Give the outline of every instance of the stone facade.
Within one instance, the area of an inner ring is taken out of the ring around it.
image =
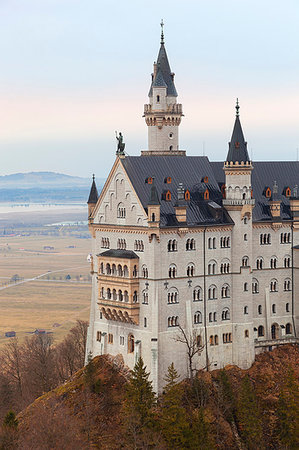
[[[274,198],[265,201],[272,212],[269,220],[253,220],[255,186],[252,182],[253,164],[249,161],[236,161],[234,156],[223,165],[225,186],[216,194],[222,196],[218,203],[209,199],[209,181],[205,178],[191,195],[179,185],[177,203],[173,204],[171,198],[167,198],[167,182],[172,183],[169,163],[157,165],[166,172],[160,176],[165,184],[165,189],[155,188],[154,173],[148,173],[148,178],[141,180],[141,175],[136,169],[134,177],[128,171],[129,157],[118,156],[99,197],[89,203],[89,225],[92,238],[92,296],[86,355],[111,354],[123,354],[125,364],[132,368],[141,354],[150,373],[156,392],[162,388],[167,367],[173,362],[183,377],[187,374],[187,358],[186,345],[176,340],[180,333],[179,325],[190,337],[194,332],[203,348],[195,363],[197,368],[221,368],[228,364],[235,364],[244,369],[250,367],[257,353],[274,345],[296,340],[296,323],[298,319],[299,284],[299,234],[299,199],[296,194],[290,201],[291,219],[284,219],[279,212],[280,201]],[[182,167],[188,162],[184,152],[179,152],[178,131],[182,110],[173,93],[173,88],[160,78],[158,87],[154,85],[158,70],[156,66],[150,93],[150,103],[145,108],[145,116],[149,131],[149,149],[138,158],[138,167],[142,168],[150,159],[148,155],[164,155],[173,159],[178,154]],[[196,195],[200,197],[198,209],[198,222],[190,222],[189,210]],[[203,210],[211,211],[215,222],[199,216]],[[143,198],[151,190],[151,199],[147,204]],[[243,144],[238,141],[234,144],[237,150]],[[173,223],[162,223],[171,216]],[[237,109],[236,124],[240,127]],[[276,201],[274,211],[270,201]],[[247,154],[245,140],[243,154]],[[180,202],[180,191],[185,200]],[[284,183],[288,185],[288,173]],[[172,90],[168,97],[167,88]]]

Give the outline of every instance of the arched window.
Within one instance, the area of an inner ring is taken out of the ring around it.
[[[286,312],[290,312],[290,310],[289,303],[286,303]]]
[[[134,351],[135,343],[134,336],[131,334],[129,334],[128,337],[128,353],[133,353]]]
[[[284,291],[291,291],[291,280],[289,279],[285,279],[284,282]]]
[[[285,195],[286,197],[290,197],[291,195],[291,190],[288,186],[285,191]]]
[[[119,290],[118,293],[118,299],[119,301],[123,301],[123,295],[121,290]]]
[[[272,313],[275,314],[276,312],[276,305],[274,304],[272,304]]]
[[[228,259],[225,259],[221,261],[220,269],[220,273],[225,274],[225,273],[229,273],[230,269],[230,264]]]
[[[262,313],[262,305],[258,305],[258,314],[261,315]]]
[[[208,263],[208,275],[214,275],[216,272],[216,261],[212,260]]]
[[[118,270],[118,276],[122,277],[123,275],[123,270],[121,265],[119,263],[118,267],[117,272]]]
[[[187,267],[187,276],[189,277],[193,277],[195,274],[195,267],[193,263],[189,263]]]
[[[282,244],[286,244],[291,243],[291,238],[290,233],[281,233],[280,238],[280,243]]]
[[[279,335],[279,326],[276,322],[275,324],[272,324],[271,329],[271,338],[274,339],[278,339]]]
[[[148,293],[147,291],[143,291],[143,304],[148,304]]]
[[[133,274],[132,272],[133,278],[137,278],[138,274],[137,267],[135,264],[133,268]]]
[[[247,315],[248,313],[248,306],[244,306],[244,315]]]
[[[221,297],[224,298],[229,298],[230,296],[230,289],[228,284],[226,284],[222,286],[221,291]]]
[[[264,328],[261,324],[258,328],[258,337],[263,337],[264,335]]]
[[[195,241],[192,237],[192,239],[187,239],[186,244],[186,250],[188,251],[195,250]]]
[[[177,274],[177,269],[175,265],[173,263],[171,266],[170,264],[169,271],[169,278],[175,278]]]
[[[126,210],[123,204],[124,203],[119,203],[117,209],[117,217],[120,218],[125,218],[126,216]]]
[[[124,265],[123,271],[123,275],[124,277],[128,277],[129,275],[129,273],[127,265]]]
[[[185,192],[185,200],[188,201],[190,200],[190,192],[191,191],[187,190]]]
[[[245,338],[249,338],[249,330],[245,330],[245,334],[244,332]]]
[[[266,189],[266,193],[265,194],[267,198],[270,198],[271,196],[271,189],[269,187]]]
[[[177,242],[174,238],[173,240],[169,240],[168,243],[167,247],[168,251],[168,252],[172,252],[177,251]]]
[[[171,288],[171,289],[168,293],[168,304],[180,303],[179,302],[178,292],[176,288]]]
[[[204,193],[204,200],[209,200],[209,192],[208,188],[207,188]]]
[[[243,286],[244,293],[245,292],[249,291],[248,290],[248,284],[246,281]]]
[[[126,248],[126,240],[124,239],[118,239],[118,241],[117,248],[120,249],[125,250]]]
[[[133,303],[138,303],[138,295],[137,291],[134,291],[133,296]]]
[[[160,101],[160,95],[157,95],[156,98],[157,103],[161,102]]]
[[[258,280],[254,278],[252,281],[252,293],[255,294],[259,293],[259,285]]]
[[[171,316],[173,317],[168,317],[168,327],[174,327],[179,325],[178,316]]]
[[[146,266],[144,264],[142,267],[142,274],[143,278],[148,278],[148,270]]]
[[[106,266],[106,274],[109,275],[111,274],[111,267],[109,263],[107,263]]]
[[[258,258],[257,258],[256,263],[256,267],[259,271],[260,270],[263,268],[263,259],[264,258],[260,257]]]
[[[289,257],[288,255],[284,257],[284,267],[286,268],[290,268],[291,266],[291,260],[290,255]]]
[[[104,266],[103,262],[101,262],[100,267],[100,273],[103,274],[104,274]]]
[[[202,289],[198,286],[194,288],[193,293],[193,301],[201,301],[202,299]]]
[[[112,275],[115,276],[117,275],[116,265],[114,264],[112,264]]]
[[[148,318],[144,317],[144,327],[147,327],[147,319]]]
[[[277,257],[275,256],[271,258],[270,261],[270,268],[273,269],[277,268]]]
[[[168,190],[166,193],[165,199],[167,200],[165,201],[171,201],[171,192]]]
[[[208,299],[216,299],[217,297],[217,289],[215,285],[211,285],[208,290]]]
[[[198,312],[195,312],[194,317],[194,324],[198,324],[202,323],[202,315],[200,311],[196,311]]]
[[[292,325],[289,323],[287,323],[285,329],[286,334],[292,334]]]
[[[124,300],[125,302],[129,302],[129,297],[128,292],[126,289],[124,292]]]
[[[112,296],[111,291],[111,290],[109,287],[107,290],[107,299],[109,299],[110,300]]]
[[[272,279],[270,283],[270,292],[277,292],[278,290],[278,283],[276,279]]]
[[[230,312],[229,308],[225,308],[224,310],[223,308],[222,315],[222,320],[230,320]]]
[[[248,256],[244,256],[242,259],[242,266],[244,267],[248,267],[249,264],[249,260]]]
[[[113,300],[117,300],[117,293],[115,289],[113,289],[112,294],[112,296]]]
[[[244,237],[244,241],[247,241],[248,240],[247,235],[248,234],[244,234],[243,239]]]

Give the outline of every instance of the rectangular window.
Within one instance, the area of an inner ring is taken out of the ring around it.
[[[125,336],[120,336],[120,345],[124,345],[125,342],[124,337]]]
[[[97,331],[97,341],[100,342],[101,342],[101,331]]]
[[[108,336],[108,343],[113,344],[113,334],[109,333]]]

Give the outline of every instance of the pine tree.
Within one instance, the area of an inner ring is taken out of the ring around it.
[[[261,449],[264,448],[262,437],[262,431],[260,419],[260,413],[254,389],[252,385],[248,375],[246,375],[243,379],[241,384],[239,401],[238,403],[237,416],[239,429],[243,440],[246,444],[249,449],[256,450],[257,448]]]
[[[139,416],[141,423],[145,423],[150,415],[151,408],[153,407],[154,403],[155,396],[153,390],[151,381],[149,381],[149,373],[146,372],[146,368],[144,365],[143,359],[140,357],[134,367],[131,373],[131,377],[126,390],[126,403],[128,410],[131,410]]]
[[[281,444],[282,444],[289,449],[299,449],[299,388],[293,371],[289,370],[285,385],[283,387],[279,395],[278,405],[276,413],[278,421],[277,424],[277,433]]]
[[[204,414],[204,410],[201,406],[199,409],[194,411],[194,414],[192,420],[192,442],[190,448],[195,450],[211,450],[216,447],[213,444],[213,440],[211,437],[209,430],[209,426],[205,418]]]
[[[167,383],[164,389],[162,400],[161,421],[160,419],[162,433],[169,447],[177,449],[188,448],[191,441],[191,430],[186,415],[186,411],[182,404],[183,390],[182,386],[178,382],[179,376],[175,368],[173,363],[168,367],[168,371],[164,379]]]
[[[4,418],[3,422],[3,426],[6,427],[13,429],[17,429],[18,425],[18,420],[14,411],[9,411]]]
[[[235,412],[236,414],[235,408],[236,410],[235,400],[232,388],[230,382],[229,378],[225,369],[219,370],[219,393],[221,408],[224,416],[226,420],[230,423],[234,420]]]

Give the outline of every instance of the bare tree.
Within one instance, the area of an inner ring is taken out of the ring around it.
[[[199,334],[193,328],[192,332],[188,333],[183,329],[181,325],[178,324],[179,332],[175,338],[174,337],[175,341],[183,343],[186,347],[187,351],[188,363],[188,368],[189,376],[191,381],[193,380],[194,372],[196,372],[196,365],[194,361],[195,356],[201,354],[204,348],[202,341],[201,335]]]
[[[88,322],[83,320],[77,320],[76,322],[76,326],[71,329],[69,333],[74,344],[76,349],[76,352],[78,360],[78,366],[77,370],[82,367],[84,366],[85,358],[85,349],[87,336]]]
[[[22,349],[19,343],[17,338],[12,338],[8,344],[7,343],[2,352],[2,367],[3,371],[9,379],[11,383],[15,386],[19,397],[23,398],[23,374],[22,353]]]

